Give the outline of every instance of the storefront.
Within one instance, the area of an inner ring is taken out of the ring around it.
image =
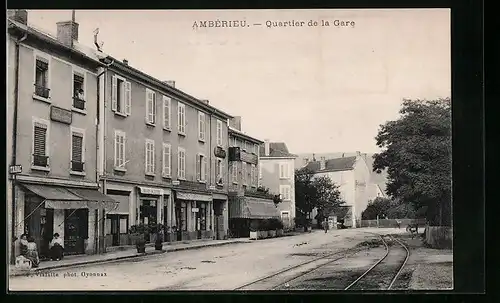
[[[160,188],[155,188],[139,186],[137,188],[136,213],[136,219],[135,217],[136,224],[142,224],[146,225],[153,226],[159,223],[163,223],[164,205],[164,190]],[[146,235],[146,241],[150,242],[152,239],[151,235]]]
[[[109,197],[118,202],[117,207],[106,214],[105,230],[106,240],[106,247],[129,245],[130,243],[128,235],[128,231],[131,224],[130,219],[131,192],[131,190],[127,190],[107,189],[106,193]]]
[[[220,240],[227,238],[228,222],[228,208],[227,210],[228,200],[227,195],[214,193],[213,196],[213,204],[214,226],[214,235],[215,239]]]
[[[184,240],[205,239],[209,239],[213,238],[213,208],[212,195],[204,194],[175,191],[175,203],[174,207],[175,219],[172,233],[175,233],[175,239],[178,241]]]
[[[275,218],[279,218],[280,216],[275,205],[272,200],[245,196],[239,196],[233,195],[229,197],[229,228],[234,238],[235,237],[250,237],[250,224],[252,220],[257,220]]]
[[[37,244],[41,259],[48,257],[48,244],[56,232],[64,239],[65,254],[69,255],[86,254],[92,254],[97,252],[97,238],[98,209],[110,210],[116,208],[118,202],[94,189],[76,188],[58,186],[20,183],[22,194],[18,196],[18,204],[24,206],[18,213],[18,222],[23,225],[24,232],[33,238]]]

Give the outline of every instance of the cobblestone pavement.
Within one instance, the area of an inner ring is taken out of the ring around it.
[[[253,241],[249,243],[232,244],[224,246],[173,252],[136,259],[46,271],[29,276],[9,277],[9,290],[14,291],[31,290],[35,291],[82,290],[232,290],[244,284],[286,268],[316,258],[320,253],[340,251],[375,237],[372,233],[398,233],[404,230],[390,229],[363,229],[331,230],[327,233],[320,231],[289,237]]]

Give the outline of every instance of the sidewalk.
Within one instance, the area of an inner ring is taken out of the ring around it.
[[[55,269],[78,266],[99,263],[114,261],[125,259],[138,258],[150,255],[162,254],[162,253],[201,248],[207,247],[220,246],[229,244],[244,243],[250,243],[249,238],[236,238],[238,239],[220,240],[200,240],[185,242],[164,243],[162,252],[154,250],[154,244],[148,244],[146,248],[146,254],[137,253],[137,252],[134,246],[130,246],[130,248],[125,250],[118,250],[101,254],[91,255],[65,256],[63,260],[57,261],[41,261],[39,268],[28,270],[20,270],[9,264],[9,276],[18,276],[29,275],[37,272]]]

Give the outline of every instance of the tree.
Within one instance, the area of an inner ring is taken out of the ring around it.
[[[377,219],[377,216],[385,215],[387,216],[388,211],[391,207],[391,200],[386,198],[378,197],[373,200],[374,201],[369,201],[367,208],[362,212],[362,220],[373,220]]]
[[[342,206],[345,202],[341,198],[339,188],[328,176],[315,177],[313,172],[305,167],[295,172],[295,192],[296,206],[305,217],[310,218],[310,214],[314,208],[317,208],[319,213],[323,215],[328,215],[334,211],[336,207]]]
[[[451,226],[451,98],[434,100],[404,100],[400,111],[401,117],[394,121],[389,121],[380,128],[376,137],[377,145],[384,151],[374,155],[374,171],[379,172],[387,168],[388,180],[386,192],[391,197],[405,204],[411,204],[414,209],[420,210],[425,209],[427,219],[430,223],[445,226]]]

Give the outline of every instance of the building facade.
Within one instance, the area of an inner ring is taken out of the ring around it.
[[[346,215],[344,224],[349,227],[357,227],[360,225],[361,215],[366,208],[369,202],[379,196],[382,196],[382,192],[378,184],[370,182],[371,171],[367,165],[362,154],[358,153],[356,156],[327,159],[321,156],[319,161],[313,161],[308,163],[306,167],[315,173],[314,177],[328,176],[335,184],[339,186],[339,190],[341,194],[341,198],[346,202],[345,204],[349,209]]]
[[[259,158],[259,145],[264,142],[248,135],[241,131],[241,117],[235,117],[230,120],[229,135],[229,173],[230,178],[229,193],[229,221],[230,227],[233,237],[248,237],[251,220],[259,220],[278,217],[278,213],[273,198],[273,193],[265,191],[260,185],[258,176]]]
[[[98,51],[97,55],[106,68],[102,68],[99,89],[100,101],[99,118],[99,163],[98,172],[101,176],[102,185],[108,195],[119,202],[118,208],[107,213],[105,229],[107,247],[120,246],[131,244],[127,234],[130,226],[140,224],[164,224],[166,241],[173,241],[214,238],[223,240],[227,231],[227,200],[228,180],[224,169],[227,165],[227,120],[230,116],[209,105],[208,101],[199,100],[175,88],[173,82],[162,82],[130,66],[126,60],[120,61]]]
[[[272,191],[278,192],[281,196],[282,202],[278,204],[278,209],[280,217],[286,227],[290,228],[294,227],[294,220],[296,216],[295,195],[295,166],[294,166],[296,155],[289,153],[288,149],[285,143],[272,142],[266,141],[261,145],[259,150],[260,156],[259,177],[261,184],[267,187]]]
[[[8,16],[8,134],[12,136],[8,140],[7,149],[10,165],[22,167],[10,176],[8,184],[8,211],[10,215],[11,241],[25,233],[34,238],[42,259],[48,255],[48,244],[55,232],[64,240],[65,254],[90,254],[99,252],[98,238],[99,234],[98,222],[102,219],[102,209],[111,209],[117,205],[115,201],[99,192],[96,173],[96,156],[97,74],[100,63],[87,55],[88,50],[78,43],[78,24],[73,21],[57,23],[57,37],[53,37],[28,25],[28,16],[26,10],[11,10]]]

